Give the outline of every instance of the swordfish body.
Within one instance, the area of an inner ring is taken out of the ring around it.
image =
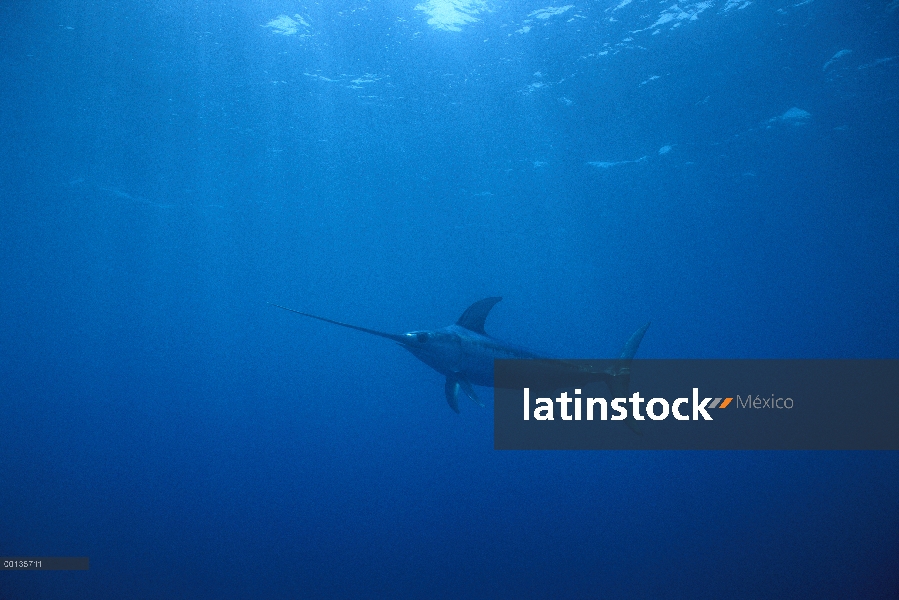
[[[489,297],[474,303],[462,315],[456,323],[439,329],[414,331],[403,334],[393,334],[341,322],[277,305],[272,306],[318,320],[393,340],[427,365],[446,377],[445,391],[447,402],[455,412],[459,413],[459,397],[463,394],[479,405],[484,406],[473,389],[473,385],[493,387],[494,359],[544,359],[549,358],[521,347],[506,343],[490,336],[484,331],[484,323],[490,311],[502,297]],[[633,335],[624,348],[614,368],[589,373],[579,372],[583,380],[605,381],[613,393],[626,392],[629,378],[629,365],[649,324],[648,323]]]

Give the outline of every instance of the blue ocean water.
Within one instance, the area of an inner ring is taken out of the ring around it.
[[[491,397],[456,414],[445,405],[442,378],[390,342],[278,311],[268,301],[392,333],[444,326],[480,297],[503,295],[486,325],[493,335],[557,356],[608,357],[644,322],[653,321],[637,356],[648,358],[897,358],[899,353],[899,9],[897,1],[614,0],[563,5],[475,0],[260,2],[10,0],[0,5],[0,307],[0,555],[90,556],[89,572],[0,572],[0,598],[751,598],[774,597],[893,598],[899,596],[899,455],[864,452],[494,452]]]

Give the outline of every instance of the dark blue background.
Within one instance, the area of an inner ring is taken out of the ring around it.
[[[492,411],[469,405],[457,416],[445,404],[442,378],[388,342],[277,311],[268,301],[391,332],[443,326],[482,296],[504,295],[487,324],[490,333],[556,356],[608,356],[650,318],[641,357],[898,357],[899,339],[899,10],[887,2],[754,3],[743,9],[682,4],[695,16],[647,30],[666,8],[651,2],[581,4],[545,20],[527,16],[541,4],[496,4],[456,32],[431,27],[414,3],[10,1],[0,5],[0,353],[0,555],[90,556],[90,572],[0,573],[0,598],[395,597],[894,597],[899,587],[899,459],[894,453],[493,452]],[[265,24],[282,14],[301,14],[311,27],[284,36]],[[797,121],[777,118],[794,106],[811,114]]]

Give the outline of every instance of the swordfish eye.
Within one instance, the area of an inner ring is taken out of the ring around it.
[[[416,334],[416,338],[419,343],[425,343],[429,340],[429,336],[428,333],[424,332],[420,332]]]

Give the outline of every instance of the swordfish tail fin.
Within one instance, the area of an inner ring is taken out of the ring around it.
[[[610,389],[614,397],[626,397],[629,389],[630,373],[630,365],[646,332],[651,323],[647,323],[633,334],[624,346],[615,364],[613,371],[612,376],[608,382]]]
[[[645,334],[651,323],[648,323],[635,332],[624,346],[620,355],[619,360],[629,362],[634,357],[641,342]]]
[[[630,373],[630,366],[632,361],[645,334],[651,323],[647,323],[633,334],[624,346],[619,357],[616,362],[612,377],[608,380],[608,384],[613,397],[618,398],[627,398],[629,393]],[[633,417],[629,416],[625,422],[637,435],[643,435]]]

